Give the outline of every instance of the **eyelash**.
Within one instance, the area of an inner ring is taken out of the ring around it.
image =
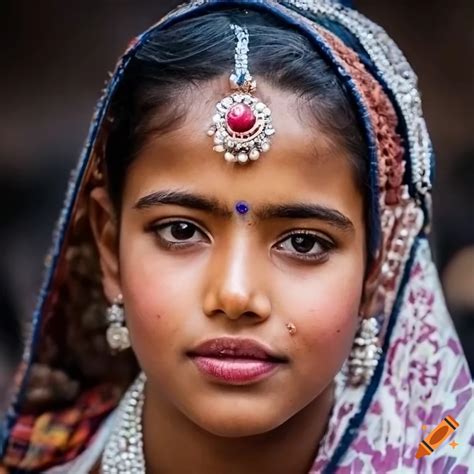
[[[304,230],[298,230],[285,235],[275,246],[278,247],[288,240],[295,236],[309,236],[314,238],[314,242],[313,246],[317,244],[323,250],[316,255],[303,253],[291,252],[291,253],[293,257],[299,260],[310,262],[320,262],[326,260],[329,253],[337,246],[334,242],[328,238],[323,237],[314,231]],[[176,224],[187,224],[202,234],[205,235],[203,231],[201,231],[197,225],[192,222],[184,220],[175,220],[149,226],[147,230],[152,233],[157,237],[160,246],[167,250],[174,251],[185,250],[183,249],[191,247],[197,242],[185,242],[181,243],[175,242],[170,242],[162,237],[159,232]],[[289,252],[283,252],[288,254]]]

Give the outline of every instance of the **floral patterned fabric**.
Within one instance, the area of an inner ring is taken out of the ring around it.
[[[334,471],[341,474],[358,473],[383,473],[387,472],[460,474],[470,472],[474,469],[473,446],[474,407],[472,381],[456,334],[446,308],[427,241],[423,239],[418,242],[402,304],[387,353],[380,384],[375,393],[361,425],[357,431],[344,457]],[[327,434],[314,464],[312,472],[320,472],[330,460],[350,422],[360,409],[360,402],[363,396],[362,390],[345,387],[339,393]],[[415,455],[420,442],[447,414],[453,417],[461,424],[449,438],[460,444],[453,449],[447,440],[429,456],[416,460]]]

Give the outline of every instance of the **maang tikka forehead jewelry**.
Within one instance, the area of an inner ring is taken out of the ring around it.
[[[230,77],[230,85],[235,92],[221,100],[216,106],[216,112],[213,118],[213,124],[207,134],[214,139],[214,152],[224,153],[224,157],[227,162],[237,162],[241,164],[258,159],[263,152],[269,151],[271,137],[275,132],[272,123],[272,113],[268,106],[253,95],[256,90],[256,82],[251,75],[248,68],[249,36],[248,30],[237,25],[231,25],[237,40],[235,55],[235,71]]]

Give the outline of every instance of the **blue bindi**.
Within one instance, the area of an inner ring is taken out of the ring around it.
[[[247,203],[243,201],[239,201],[235,206],[236,211],[240,214],[243,215],[247,214],[248,213],[250,208],[248,204]]]

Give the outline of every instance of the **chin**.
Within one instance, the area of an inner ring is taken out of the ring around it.
[[[216,436],[230,438],[239,438],[255,436],[269,432],[281,425],[283,422],[277,422],[274,420],[254,419],[250,418],[243,419],[236,422],[228,419],[223,419],[207,420],[203,423],[199,424],[200,428]]]
[[[188,418],[202,429],[217,436],[223,437],[234,438],[254,436],[268,432],[281,426],[290,416],[286,417],[282,417],[282,412],[274,405],[263,408],[257,404],[253,406],[247,402],[245,408],[238,403],[234,402],[227,404],[220,404],[207,408],[201,408],[198,413],[187,414]]]

